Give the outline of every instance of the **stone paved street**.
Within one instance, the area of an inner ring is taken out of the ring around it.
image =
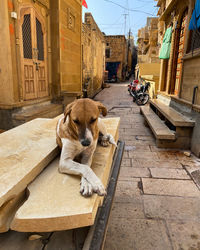
[[[109,112],[108,116],[121,116],[120,135],[120,139],[125,141],[125,149],[121,169],[114,201],[109,223],[105,245],[105,250],[128,250],[132,249],[143,250],[200,250],[200,192],[190,176],[190,171],[200,167],[200,161],[193,156],[189,157],[184,155],[183,151],[179,150],[160,149],[156,147],[154,138],[149,128],[144,126],[144,119],[140,112],[139,107],[133,102],[127,90],[127,84],[112,84],[97,95],[95,99],[105,104],[108,108]]]

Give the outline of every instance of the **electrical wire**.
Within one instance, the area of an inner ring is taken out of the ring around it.
[[[129,9],[121,5],[110,0],[105,0],[103,1],[109,2],[122,8],[125,10],[127,10],[133,12],[138,12],[153,16],[156,16],[154,15],[151,13],[150,13],[143,11],[135,9]]]

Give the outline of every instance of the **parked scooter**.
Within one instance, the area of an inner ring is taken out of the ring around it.
[[[133,98],[133,102],[134,100],[139,106],[144,105],[149,101],[149,94],[147,93],[150,86],[150,82],[145,82],[145,84],[144,85],[137,80],[134,80],[130,85],[129,83],[128,90],[130,94]]]

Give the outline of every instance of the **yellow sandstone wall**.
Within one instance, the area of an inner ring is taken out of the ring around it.
[[[88,96],[93,96],[101,87],[104,79],[105,61],[105,43],[104,36],[98,27],[96,23],[91,14],[92,13],[86,13],[85,18],[85,23],[83,23],[82,30],[82,43],[83,49],[82,53],[83,67],[83,84],[88,82],[89,84],[87,88],[88,92]],[[89,81],[87,80],[90,79]]]
[[[59,94],[59,92],[69,93],[80,92],[82,91],[81,56],[81,42],[82,8],[81,1],[77,0],[51,0],[51,9],[52,17],[51,15],[52,29],[52,66],[53,88],[53,92],[54,96]]]
[[[0,14],[0,67],[0,104],[9,104],[14,102],[14,95],[13,78],[13,74],[11,44],[11,34],[14,35],[13,32],[13,26],[10,26],[9,20],[8,3],[7,1],[1,1]]]

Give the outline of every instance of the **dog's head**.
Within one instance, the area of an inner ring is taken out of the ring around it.
[[[93,141],[97,139],[99,130],[98,129],[98,118],[101,112],[103,116],[107,116],[107,109],[102,103],[94,101],[90,99],[86,98],[87,99],[79,99],[73,102],[66,106],[64,114],[64,118],[63,122],[65,123],[67,118],[68,120],[68,126],[73,135],[74,138],[78,139],[83,146],[89,146]]]

